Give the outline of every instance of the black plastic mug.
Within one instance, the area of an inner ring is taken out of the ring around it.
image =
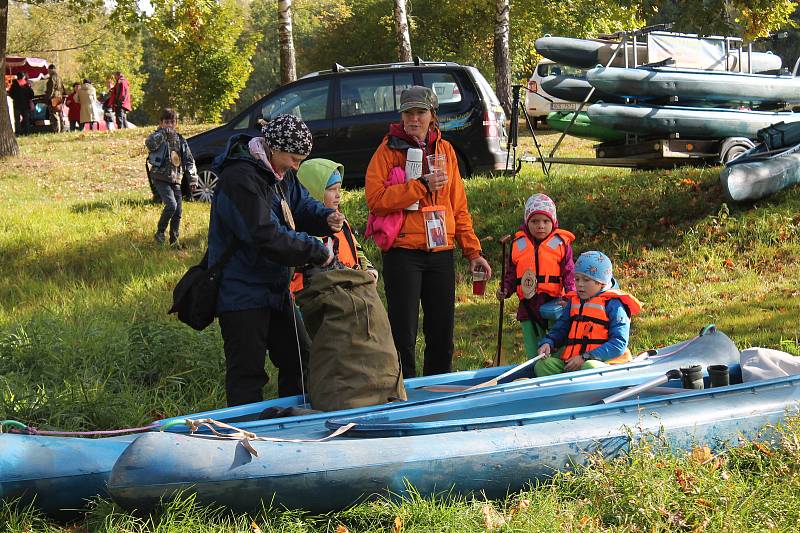
[[[727,365],[720,364],[718,365],[710,365],[708,369],[710,384],[711,387],[720,387],[730,385],[729,369]]]
[[[684,389],[704,389],[704,383],[701,365],[693,365],[688,367],[684,367],[680,369],[682,377],[682,384]]]

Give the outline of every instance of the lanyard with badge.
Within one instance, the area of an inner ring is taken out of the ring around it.
[[[291,210],[289,205],[286,199],[285,194],[282,188],[279,183],[276,183],[275,186],[278,193],[280,197],[280,205],[283,216],[286,223],[289,228],[294,231],[295,229],[295,224]]]
[[[446,209],[444,205],[437,204],[437,192],[431,192],[432,205],[421,208],[425,227],[426,245],[429,250],[434,250],[448,246],[446,219]],[[435,153],[427,156],[426,160],[429,172],[435,174],[446,174],[446,159],[444,155]]]

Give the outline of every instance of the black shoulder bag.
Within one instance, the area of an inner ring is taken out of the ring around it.
[[[173,291],[173,303],[168,313],[177,313],[179,320],[196,330],[200,331],[206,328],[214,320],[222,270],[228,261],[232,257],[239,245],[238,239],[234,239],[218,262],[209,268],[207,250],[200,263],[188,269],[176,285]]]

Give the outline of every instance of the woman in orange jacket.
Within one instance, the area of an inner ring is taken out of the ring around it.
[[[473,271],[485,271],[487,278],[491,275],[490,265],[482,256],[480,243],[474,232],[455,152],[450,144],[442,138],[436,116],[438,99],[431,89],[421,86],[414,86],[401,92],[400,103],[401,123],[391,124],[387,134],[373,156],[366,172],[366,201],[371,213],[380,217],[401,210],[404,214],[403,224],[391,248],[383,254],[383,274],[389,319],[396,348],[400,356],[404,377],[414,377],[416,373],[415,349],[420,301],[422,305],[425,342],[423,374],[428,375],[450,372],[452,364],[455,293],[454,245],[458,244]],[[387,178],[394,167],[406,168],[406,153],[413,148],[422,150],[422,178],[386,187]],[[435,155],[444,158],[444,168],[429,169],[428,158]]]

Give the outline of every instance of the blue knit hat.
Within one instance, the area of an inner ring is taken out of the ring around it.
[[[341,183],[343,180],[342,176],[338,170],[334,170],[331,174],[326,183],[325,186],[326,189],[338,183]]]
[[[604,254],[598,251],[589,251],[581,254],[575,264],[575,273],[580,273],[608,287],[612,284],[612,264],[609,258]]]

